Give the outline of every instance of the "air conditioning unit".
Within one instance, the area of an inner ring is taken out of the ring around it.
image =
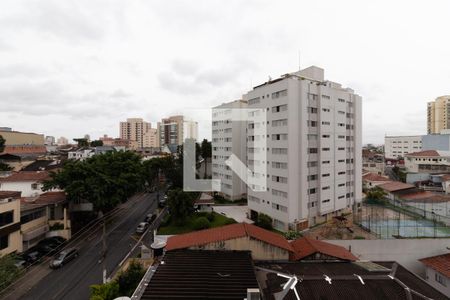
[[[260,294],[260,290],[257,288],[250,288],[248,289],[247,290],[247,298],[244,300],[260,300],[261,298]]]

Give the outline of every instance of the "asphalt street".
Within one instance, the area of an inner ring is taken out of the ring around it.
[[[102,263],[100,263],[102,247],[102,234],[100,229],[96,234],[88,239],[83,241],[79,249],[80,256],[59,269],[51,271],[27,292],[23,295],[14,298],[14,294],[7,299],[36,299],[61,299],[68,300],[89,299],[90,293],[89,287],[94,284],[98,284],[102,283]],[[113,222],[107,225],[107,242],[106,267],[108,277],[136,242],[132,237],[138,224],[143,221],[147,214],[155,211],[157,207],[156,195],[153,193],[140,195],[128,201],[134,201],[126,209],[127,211]]]

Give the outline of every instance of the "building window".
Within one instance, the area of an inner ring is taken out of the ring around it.
[[[9,244],[9,233],[8,235],[2,236],[0,238],[0,250],[2,250],[6,248],[8,248]]]
[[[312,121],[308,120],[307,123],[308,127],[317,127],[317,121]]]
[[[445,276],[443,276],[437,272],[435,274],[435,281],[439,282],[441,285],[446,286],[447,286],[446,283],[446,279],[443,277]]]
[[[330,125],[330,122],[326,121],[322,121],[322,123],[321,121],[322,125]]]
[[[33,190],[38,190],[39,186],[38,183],[35,183],[31,184],[32,191]]]
[[[329,190],[330,188],[330,186],[326,186],[321,188],[323,189],[321,190]]]
[[[13,219],[14,211],[12,210],[0,214],[0,227],[13,223]]]
[[[251,105],[260,103],[260,97],[256,97],[258,98],[255,98],[248,100],[248,105]]]
[[[317,161],[309,161],[308,163],[307,161],[307,166],[310,167],[315,167],[319,164],[318,163]]]
[[[308,148],[308,154],[314,154],[318,153],[318,149],[316,148]]]
[[[316,192],[316,188],[311,188],[310,190],[309,188],[308,194],[315,194]]]
[[[276,99],[284,96],[287,96],[287,90],[283,90],[279,91],[272,93],[272,99]]]
[[[317,174],[313,174],[315,175],[309,175],[307,176],[307,180],[310,181],[317,180]]]
[[[317,112],[317,108],[313,107],[308,107],[308,113],[311,113],[316,114]]]
[[[322,174],[322,177],[328,177],[331,175],[328,173],[324,173],[326,174]]]
[[[272,108],[272,113],[280,112],[288,110],[287,109],[287,104],[283,105],[281,105],[273,107]]]
[[[322,148],[322,151],[330,151],[330,148]]]

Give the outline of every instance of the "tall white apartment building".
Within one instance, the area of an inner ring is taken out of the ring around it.
[[[232,109],[243,109],[247,108],[247,102],[242,100],[237,100],[214,107],[212,111],[212,179],[221,179],[221,196],[229,200],[238,200],[246,196],[247,190],[247,185],[224,163],[232,154],[236,155],[245,165],[246,163],[247,147],[246,142],[246,130],[247,122],[234,120],[231,119]]]
[[[294,73],[288,74],[255,87],[243,97],[248,103],[248,108],[263,108],[267,113],[267,134],[260,137],[254,136],[255,129],[250,123],[247,130],[248,162],[254,160],[255,140],[266,139],[267,145],[259,151],[267,151],[267,161],[254,161],[252,163],[267,166],[265,174],[249,174],[249,183],[255,177],[265,177],[267,185],[259,191],[248,190],[248,203],[251,217],[255,219],[260,212],[272,217],[274,227],[281,230],[302,230],[359,206],[362,199],[362,178],[361,97],[348,88],[344,88],[338,83],[324,80],[324,69],[313,66]]]
[[[385,158],[390,159],[396,159],[405,155],[409,153],[420,152],[422,149],[422,141],[423,135],[418,135],[416,136],[385,136],[385,147],[384,145],[385,153]],[[437,149],[432,149],[435,150]]]

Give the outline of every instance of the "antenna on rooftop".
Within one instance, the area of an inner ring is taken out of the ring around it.
[[[298,51],[298,66],[299,72],[301,69],[301,53],[299,49]]]

